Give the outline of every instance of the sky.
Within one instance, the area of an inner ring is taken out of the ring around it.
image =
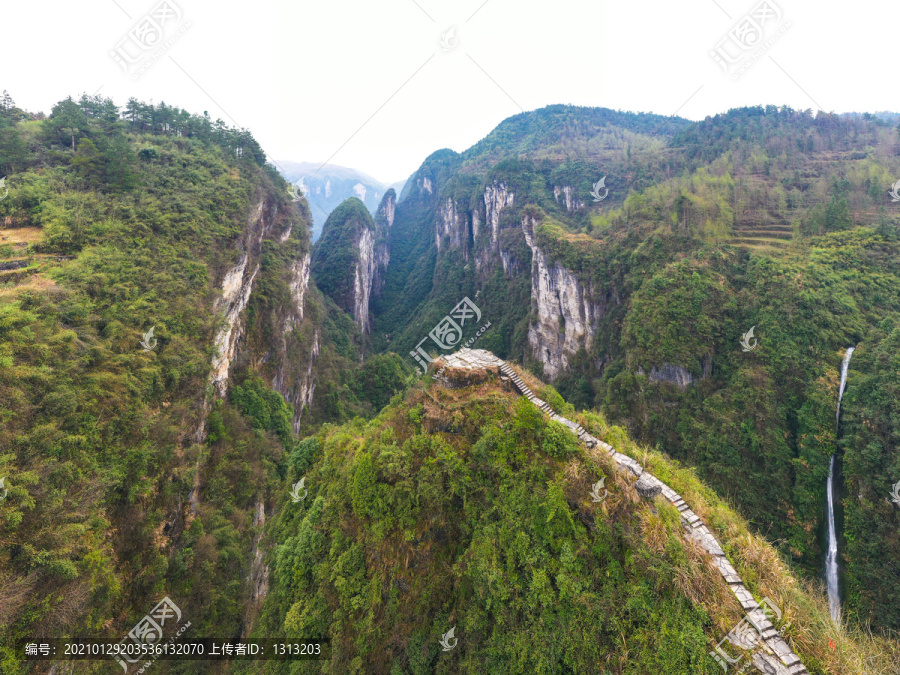
[[[380,0],[257,0],[251,3],[228,0],[39,0],[4,4],[0,26],[4,56],[0,82],[22,109],[47,112],[65,96],[100,93],[122,106],[129,97],[174,105],[250,129],[271,160],[326,162],[359,169],[388,184],[409,177],[429,154],[443,147],[461,151],[477,142],[508,116],[558,103],[677,115],[695,120],[744,105],[771,104],[838,112],[900,110],[893,78],[896,4],[877,0],[851,4],[788,0],[689,0],[685,2],[625,0]]]

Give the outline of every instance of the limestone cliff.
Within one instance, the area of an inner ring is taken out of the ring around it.
[[[298,431],[303,411],[311,405],[315,386],[315,366],[319,352],[318,327],[305,320],[305,308],[310,282],[309,225],[308,213],[303,206],[286,205],[270,193],[258,191],[245,228],[234,244],[237,261],[225,270],[218,285],[221,294],[213,303],[212,311],[220,317],[221,323],[214,338],[215,351],[211,363],[209,380],[213,397],[227,397],[232,371],[237,363],[263,374],[274,390],[279,392],[294,409],[293,428]],[[267,312],[257,320],[256,328],[266,324],[274,327],[270,337],[255,330],[248,331],[248,308],[254,301],[257,286],[261,280],[269,284],[285,276],[288,304],[269,306]],[[205,440],[207,418],[212,406],[212,398],[207,397],[203,400],[193,440],[196,444]],[[276,242],[283,254],[283,267],[277,265],[264,270],[261,261],[263,250]],[[200,496],[200,474],[199,470],[189,498],[192,512],[197,513]],[[312,334],[311,346],[303,348],[303,333]]]
[[[605,304],[596,300],[597,295],[592,287],[557,261],[552,263],[535,242],[534,228],[537,223],[532,215],[524,215],[522,222],[522,228],[528,245],[532,250],[531,293],[534,320],[528,328],[528,341],[534,357],[543,363],[545,376],[554,379],[568,367],[569,359],[582,347],[591,348],[598,321],[605,311]]]
[[[494,183],[485,187],[484,198],[486,221],[488,227],[490,227],[492,248],[496,248],[498,242],[500,223],[500,212],[505,207],[513,205],[515,198],[515,192],[509,189],[505,182]]]
[[[585,203],[584,199],[580,198],[575,195],[575,189],[571,186],[554,186],[553,191],[554,198],[556,202],[564,206],[567,212],[571,212],[585,207]]]
[[[359,254],[359,258],[354,270],[353,281],[352,308],[351,312],[357,324],[364,333],[369,333],[369,309],[370,294],[374,277],[375,263],[374,238],[374,231],[369,229],[362,229],[359,233],[359,237],[354,243]]]
[[[384,196],[375,216],[375,231],[374,270],[371,289],[371,298],[378,297],[383,292],[387,270],[390,260],[390,231],[395,220],[397,196],[394,189],[389,189]],[[366,312],[370,311],[367,306]]]
[[[329,217],[324,226],[321,239],[317,244],[312,259],[312,273],[320,290],[332,298],[339,307],[351,315],[363,333],[368,333],[370,328],[369,304],[376,272],[376,258],[390,258],[387,249],[382,247],[376,256],[376,224],[363,203],[354,197],[343,202]],[[392,220],[393,196],[387,203],[383,200],[380,210],[384,215],[386,223],[389,215]]]
[[[566,268],[563,262],[551,259],[535,241],[534,228],[546,215],[537,208],[531,216],[535,203],[556,201],[568,211],[583,209],[585,203],[570,186],[546,185],[534,193],[538,180],[523,184],[499,173],[479,181],[454,173],[456,157],[451,151],[442,151],[430,157],[415,176],[408,200],[401,205],[397,216],[407,228],[410,222],[433,223],[431,248],[437,261],[436,277],[457,278],[463,265],[462,275],[471,274],[476,296],[488,288],[493,278],[492,295],[498,293],[516,301],[509,309],[513,323],[526,322],[521,330],[527,341],[524,346],[528,356],[542,362],[546,378],[554,379],[566,371],[572,356],[582,348],[592,349],[600,317],[605,315],[607,302],[616,300],[617,294],[594,289],[581,273]],[[516,290],[524,284],[531,290],[526,299]],[[441,300],[446,312],[455,300],[448,297]],[[443,288],[433,287],[432,294],[443,295]]]

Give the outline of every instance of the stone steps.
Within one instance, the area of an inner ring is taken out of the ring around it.
[[[652,500],[659,493],[680,511],[686,538],[695,541],[709,554],[729,588],[747,614],[747,619],[760,634],[762,647],[752,653],[753,664],[759,672],[795,675],[807,675],[807,671],[798,657],[780,635],[767,617],[764,611],[755,600],[730,562],[716,537],[676,491],[645,470],[640,464],[628,456],[618,452],[610,445],[589,434],[579,425],[556,413],[549,404],[536,397],[513,369],[505,362],[494,357],[499,364],[499,371],[511,380],[520,393],[554,420],[564,425],[589,447],[600,447],[608,453],[621,471],[630,473],[638,478],[635,484],[640,495]]]

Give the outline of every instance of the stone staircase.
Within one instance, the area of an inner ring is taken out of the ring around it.
[[[441,358],[446,368],[495,370],[510,381],[521,394],[552,419],[564,425],[589,448],[600,447],[610,455],[620,472],[627,472],[638,478],[635,487],[642,497],[651,499],[660,494],[680,511],[686,538],[696,541],[711,557],[726,583],[746,613],[746,619],[762,638],[749,646],[753,651],[751,660],[758,671],[767,675],[805,675],[808,671],[768,618],[765,608],[757,603],[730,562],[715,536],[677,492],[645,470],[639,463],[588,433],[579,425],[557,414],[547,403],[536,397],[516,372],[504,361],[485,350],[462,349],[458,352]],[[728,672],[728,667],[722,659],[711,653]]]

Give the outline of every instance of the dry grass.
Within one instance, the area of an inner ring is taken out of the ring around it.
[[[18,228],[0,228],[0,246],[7,245],[11,245],[15,248],[23,247],[43,241],[43,229],[39,227],[20,227]]]
[[[23,608],[38,580],[39,576],[36,572],[32,572],[27,576],[15,576],[10,573],[0,574],[0,627],[13,623],[19,618],[19,612]]]
[[[0,286],[0,300],[12,300],[25,291],[30,291],[40,293],[54,292],[63,290],[56,286],[54,281],[39,274],[29,275],[23,283],[8,287]]]

